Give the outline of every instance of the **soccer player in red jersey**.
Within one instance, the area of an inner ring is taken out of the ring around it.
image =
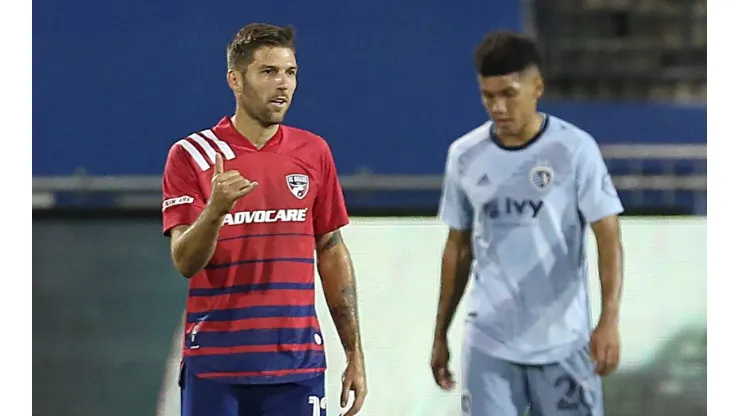
[[[297,85],[293,29],[253,23],[241,29],[227,47],[227,81],[236,98],[236,112],[211,128],[190,135],[174,144],[169,151],[163,178],[163,232],[171,237],[171,255],[177,270],[189,280],[181,378],[182,416],[317,416],[326,414],[324,341],[315,310],[315,263],[318,269],[326,299],[349,361],[344,374],[340,405],[347,407],[351,390],[356,397],[346,415],[358,414],[366,395],[365,365],[358,324],[355,277],[349,253],[339,229],[349,222],[333,158],[327,143],[320,136],[282,124]]]

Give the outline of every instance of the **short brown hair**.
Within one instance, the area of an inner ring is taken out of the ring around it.
[[[263,47],[284,47],[295,51],[294,42],[294,30],[291,26],[281,27],[268,24],[256,23],[252,23],[242,28],[229,43],[227,49],[227,63],[228,69],[243,71],[254,60],[254,52]]]

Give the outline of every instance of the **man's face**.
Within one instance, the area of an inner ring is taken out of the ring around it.
[[[297,66],[294,52],[290,48],[278,47],[263,47],[255,51],[253,60],[242,73],[235,71],[228,71],[228,82],[235,94],[240,106],[253,118],[265,127],[282,123],[292,100],[297,84]]]
[[[496,133],[500,135],[513,135],[518,134],[537,111],[537,102],[543,91],[543,80],[536,69],[529,69],[521,72],[498,76],[478,77],[479,86],[482,102],[491,119],[495,121]]]

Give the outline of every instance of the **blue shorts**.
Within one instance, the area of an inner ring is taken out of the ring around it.
[[[180,383],[181,391],[181,416],[326,416],[326,406],[324,374],[302,381],[282,384],[246,385],[235,385],[197,377],[185,367],[182,371]]]
[[[575,351],[571,356],[557,363],[541,365],[523,365],[495,358],[469,345],[464,345],[462,357],[462,413],[466,416],[519,416],[525,414],[532,416],[604,416],[601,380],[595,373],[595,367],[589,357],[588,346]]]

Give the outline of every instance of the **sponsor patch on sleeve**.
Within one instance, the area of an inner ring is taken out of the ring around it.
[[[168,208],[173,206],[187,204],[191,204],[194,202],[194,198],[187,196],[180,196],[182,197],[171,198],[163,201],[162,207],[162,211],[164,211]]]

